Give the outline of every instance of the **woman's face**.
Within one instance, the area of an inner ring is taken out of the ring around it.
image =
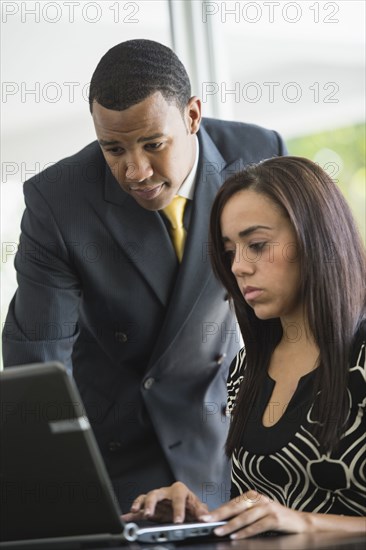
[[[232,196],[226,204],[221,215],[221,231],[225,249],[230,257],[232,271],[245,300],[253,309],[259,319],[279,318],[290,321],[302,317],[302,306],[300,298],[300,265],[295,232],[289,219],[280,208],[267,197],[252,190],[248,189],[239,192]]]

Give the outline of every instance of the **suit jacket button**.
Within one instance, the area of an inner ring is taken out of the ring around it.
[[[149,390],[152,386],[154,384],[155,380],[154,378],[150,377],[145,380],[143,384],[144,389]]]
[[[128,337],[126,333],[122,332],[116,332],[115,335],[115,340],[120,343],[126,343],[128,341]]]
[[[117,441],[110,441],[108,445],[108,448],[110,452],[114,452],[118,451],[121,447],[121,442]]]
[[[221,365],[223,363],[226,356],[226,354],[224,353],[222,354],[220,354],[216,356],[216,363],[217,365]]]

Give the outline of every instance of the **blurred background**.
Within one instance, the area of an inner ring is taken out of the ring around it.
[[[134,38],[146,38],[159,41],[173,48],[186,66],[192,81],[193,93],[201,97],[204,115],[254,123],[279,131],[286,141],[290,153],[311,158],[326,170],[337,182],[350,204],[365,240],[366,197],[365,190],[365,0],[311,1],[214,1],[184,0],[80,1],[1,1],[1,161],[1,230],[2,250],[1,273],[1,319],[4,323],[9,302],[16,288],[16,279],[13,263],[18,241],[20,221],[24,209],[22,182],[59,159],[74,153],[96,138],[88,108],[88,84],[98,61],[109,48],[122,41]]]

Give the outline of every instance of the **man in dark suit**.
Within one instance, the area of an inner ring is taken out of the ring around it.
[[[90,107],[98,140],[24,183],[26,205],[19,248],[15,261],[19,287],[12,301],[3,333],[4,366],[51,360],[61,360],[73,373],[123,510],[128,510],[132,499],[142,492],[181,480],[212,508],[229,498],[229,467],[223,451],[228,425],[225,410],[227,369],[239,347],[238,329],[226,295],[212,274],[207,239],[210,208],[215,195],[227,175],[250,163],[285,152],[279,134],[252,125],[201,118],[201,101],[191,94],[188,73],[172,51],[159,43],[135,39],[115,46],[102,58],[95,71],[90,85]],[[174,225],[165,209],[177,195],[183,196],[184,221],[177,244]]]

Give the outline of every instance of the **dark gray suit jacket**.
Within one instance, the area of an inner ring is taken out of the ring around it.
[[[284,153],[284,146],[278,134],[252,125],[205,119],[199,131],[200,151],[197,180],[183,262],[179,268],[167,229],[159,213],[143,209],[121,189],[108,168],[96,141],[75,155],[59,162],[25,183],[24,188],[26,203],[19,249],[15,261],[18,278],[18,289],[11,304],[3,333],[3,353],[5,366],[57,359],[72,369],[110,475],[114,483],[122,509],[128,510],[131,499],[138,494],[178,479],[184,482],[212,507],[220,504],[229,498],[229,465],[223,450],[229,422],[224,414],[226,399],[226,379],[229,365],[239,347],[237,325],[224,292],[212,274],[207,239],[210,209],[216,193],[226,176],[253,162]]]

